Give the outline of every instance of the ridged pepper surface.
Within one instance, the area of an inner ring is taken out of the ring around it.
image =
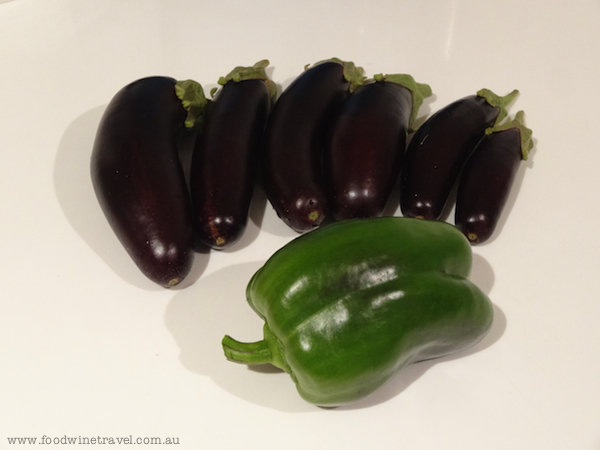
[[[247,286],[247,300],[256,313],[265,320],[263,341],[243,344],[227,336],[222,340],[225,356],[232,361],[249,364],[272,364],[290,373],[300,395],[308,402],[322,406],[337,406],[355,402],[372,393],[408,364],[461,351],[480,341],[490,329],[493,318],[493,306],[487,296],[468,279],[472,263],[472,250],[465,236],[452,225],[444,222],[400,217],[387,217],[372,219],[357,219],[334,223],[298,237],[278,251],[255,274]]]

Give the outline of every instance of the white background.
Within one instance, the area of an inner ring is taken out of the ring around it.
[[[598,106],[600,102],[600,4],[599,0],[559,1],[403,0],[200,0],[13,0],[0,4],[0,449],[9,449],[8,437],[173,437],[182,449],[351,449],[382,448],[448,450],[600,450],[600,284]],[[517,87],[522,93],[509,111],[523,110],[536,142],[530,160],[522,164],[498,233],[488,244],[474,248],[473,280],[492,298],[497,313],[493,329],[482,343],[462,354],[410,366],[375,394],[354,406],[328,410],[308,405],[297,394],[288,374],[268,369],[253,370],[225,361],[219,342],[226,332],[241,340],[260,340],[262,324],[245,302],[244,289],[250,277],[274,251],[295,237],[258,193],[244,241],[227,251],[197,254],[193,271],[183,287],[169,291],[152,284],[138,271],[116,239],[99,208],[90,183],[89,158],[98,122],[109,100],[125,84],[148,75],[196,79],[208,90],[233,67],[270,59],[270,76],[284,89],[308,64],[335,56],[364,67],[367,74],[408,73],[432,87],[434,94],[421,108],[421,118],[484,87],[502,95]]]

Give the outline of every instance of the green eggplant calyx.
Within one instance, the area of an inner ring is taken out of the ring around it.
[[[224,85],[230,81],[239,82],[249,80],[262,80],[267,84],[272,102],[274,102],[277,96],[277,87],[274,81],[272,81],[265,71],[269,64],[269,61],[265,59],[260,61],[249,67],[240,66],[236,67],[227,75],[219,78],[218,83],[220,85]],[[211,92],[212,96],[216,92],[217,88],[213,88]]]
[[[513,120],[506,121],[504,123],[487,129],[485,134],[489,135],[493,133],[511,129],[518,129],[521,139],[521,152],[523,160],[527,160],[530,152],[533,147],[532,129],[526,127],[524,123],[524,111],[519,111]]]
[[[227,335],[222,339],[222,344],[225,355],[228,360],[234,362],[251,365],[260,364],[270,364],[283,370],[292,375],[290,368],[284,358],[282,345],[266,323],[263,329],[264,335],[264,339],[260,341],[249,343],[243,343],[236,340]]]
[[[184,80],[182,81],[178,81],[175,85],[175,91],[176,95],[181,101],[183,107],[187,112],[187,116],[185,120],[185,127],[190,129],[201,125],[209,101],[206,97],[202,85],[193,80]]]
[[[499,108],[499,113],[493,126],[495,126],[500,123],[508,114],[507,108],[516,98],[519,94],[519,91],[516,89],[511,92],[503,97],[499,96],[490,90],[485,88],[478,91],[477,95],[484,98],[490,105]]]
[[[392,82],[403,86],[411,92],[413,100],[413,105],[411,115],[409,121],[409,133],[416,131],[413,127],[413,124],[416,119],[419,110],[424,100],[432,95],[432,90],[430,86],[426,84],[416,82],[412,76],[408,74],[390,74],[386,75],[378,74],[373,77],[376,82]]]
[[[363,85],[366,79],[366,76],[364,76],[364,68],[357,66],[352,62],[348,61],[344,61],[338,58],[333,57],[327,60],[320,61],[311,66],[306,64],[305,70],[323,63],[330,62],[334,62],[342,65],[344,78],[350,83],[349,91],[352,92],[362,85]]]

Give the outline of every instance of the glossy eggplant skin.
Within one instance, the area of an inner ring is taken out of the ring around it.
[[[148,77],[136,81],[122,88],[111,100],[99,124],[91,158],[91,177],[98,201],[110,225],[118,238],[140,270],[151,280],[164,287],[171,287],[182,281],[190,271],[194,257],[190,200],[178,154],[178,140],[184,131],[185,111],[175,93],[176,80],[166,77]]]
[[[380,82],[376,81],[362,86],[352,93],[342,104],[336,116],[332,129],[330,144],[325,152],[324,162],[325,180],[331,212],[334,220],[346,220],[356,218],[369,218],[381,216],[400,173],[403,156],[406,149],[407,129],[413,105],[412,93],[405,86],[392,82]]]
[[[297,232],[305,232],[319,226],[327,214],[328,207],[323,185],[322,156],[327,140],[329,129],[334,112],[349,93],[350,83],[344,78],[343,65],[336,62],[324,62],[308,69],[295,79],[281,95],[275,104],[266,128],[261,163],[262,182],[267,197],[280,218]]]
[[[400,205],[403,216],[435,220],[440,219],[451,192],[467,159],[484,135],[486,129],[493,125],[500,112],[500,108],[490,105],[483,96],[473,95],[454,102],[432,115],[414,134],[407,149],[401,175]]]
[[[461,174],[457,194],[455,216],[455,225],[468,239],[473,244],[480,244],[488,240],[493,234],[507,200],[522,158],[520,130],[516,128],[510,128],[505,130],[494,132],[484,137],[468,160]]]
[[[190,173],[190,185],[194,218],[194,232],[197,240],[214,249],[223,249],[238,241],[246,229],[250,205],[256,181],[261,140],[271,107],[271,97],[266,82],[257,78],[243,81],[228,81],[222,88],[210,104],[201,133],[195,144]]]

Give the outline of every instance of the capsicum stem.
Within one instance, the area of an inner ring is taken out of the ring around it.
[[[270,364],[287,372],[295,378],[283,355],[283,349],[279,341],[266,322],[263,328],[264,335],[264,339],[260,341],[249,343],[243,343],[236,340],[227,335],[223,338],[222,343],[223,348],[226,358],[233,362],[242,363],[251,365],[258,364]]]
[[[272,359],[272,353],[266,340],[263,340],[251,343],[242,343],[226,335],[221,342],[227,359],[234,362],[248,364],[262,364],[271,363]]]

